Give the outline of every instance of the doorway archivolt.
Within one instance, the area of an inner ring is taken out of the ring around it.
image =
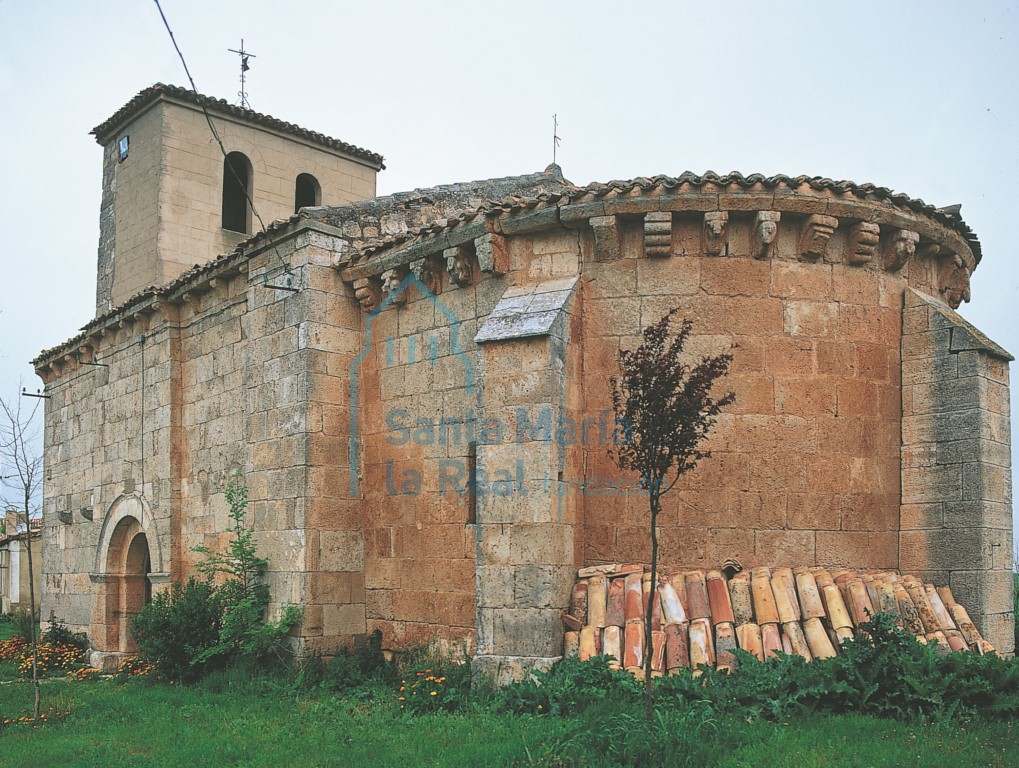
[[[93,620],[90,634],[94,650],[122,654],[133,653],[137,650],[130,635],[130,622],[151,599],[153,578],[165,577],[160,541],[153,516],[145,499],[138,494],[128,494],[120,497],[113,503],[105,516],[96,553],[93,574],[97,589],[93,606]]]

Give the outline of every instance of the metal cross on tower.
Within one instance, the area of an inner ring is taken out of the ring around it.
[[[241,60],[240,73],[240,80],[241,88],[239,94],[241,107],[250,109],[250,105],[247,99],[246,86],[246,73],[250,68],[248,60],[256,55],[244,50],[244,41],[242,37],[239,51],[233,48],[228,50],[239,55]]]
[[[561,140],[557,133],[558,127],[557,114],[554,114],[553,117],[554,124],[553,133],[553,164],[557,163],[556,160],[557,149]]]

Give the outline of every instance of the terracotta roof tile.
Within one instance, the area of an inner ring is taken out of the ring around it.
[[[575,204],[630,195],[634,193],[656,190],[675,190],[685,185],[697,190],[712,190],[717,193],[729,189],[750,190],[756,187],[771,191],[783,188],[793,193],[798,188],[806,187],[815,192],[829,191],[839,196],[847,195],[866,200],[880,201],[927,216],[957,232],[967,241],[978,263],[981,258],[981,247],[977,236],[959,215],[959,206],[937,208],[925,202],[874,184],[848,181],[836,181],[823,177],[750,174],[746,176],[736,171],[721,175],[708,171],[701,175],[686,171],[676,177],[663,175],[605,182],[595,182],[583,187],[569,187],[558,193],[548,192],[532,196],[511,196],[489,201],[473,210],[464,211],[439,228],[433,224],[418,230],[385,237],[362,252],[365,257],[376,251],[404,243],[418,237],[428,237],[483,216],[524,211],[548,205]]]
[[[947,589],[893,572],[866,573],[839,569],[835,583],[824,569],[797,568],[795,573],[787,568],[754,568],[752,583],[745,572],[728,577],[716,571],[684,570],[661,571],[658,592],[663,601],[662,631],[654,633],[655,674],[701,664],[729,668],[736,666],[736,647],[762,659],[783,651],[809,660],[837,655],[842,641],[851,638],[873,609],[868,586],[877,594],[892,593],[897,604],[888,611],[901,617],[902,626],[921,641],[937,643],[946,651],[993,652],[993,647],[983,639],[966,612]],[[618,665],[642,675],[644,647],[643,607],[634,590],[651,575],[626,566],[627,576],[618,575],[624,566],[610,565],[582,569],[573,590],[568,624],[582,628],[566,632],[565,654],[578,653],[582,659],[603,653],[614,656]],[[625,581],[625,609],[613,605],[607,611],[607,602],[618,600],[619,584]],[[851,607],[856,624],[851,621],[846,605]],[[685,584],[684,593],[675,588]],[[612,586],[605,585],[613,574]]]
[[[188,89],[168,84],[157,83],[142,90],[112,116],[91,131],[100,144],[105,144],[110,134],[132,115],[164,96],[169,96],[259,125],[289,134],[363,160],[381,169],[385,168],[383,156],[356,146],[252,110],[230,104],[224,100],[202,95]]]

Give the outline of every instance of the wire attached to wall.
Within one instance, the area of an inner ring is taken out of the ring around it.
[[[228,159],[228,155],[223,142],[201,97],[186,61],[160,4],[160,0],[154,0],[168,34],[182,64],[192,90],[199,97],[198,101],[213,137],[220,149],[223,157],[225,167],[229,168],[239,188],[243,190],[247,202],[261,229],[261,234],[268,236],[267,228],[255,205],[253,200],[247,189],[247,185],[243,183],[233,166]],[[293,274],[293,270],[280,254],[275,243],[271,243],[271,248],[287,275]]]
[[[140,461],[141,493],[143,497],[145,493],[145,388],[146,384],[145,379],[145,347],[146,335],[143,333],[138,336],[138,342],[140,349],[140,381],[139,385],[140,399]]]

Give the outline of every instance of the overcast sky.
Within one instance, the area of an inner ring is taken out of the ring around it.
[[[238,58],[227,51],[242,41],[253,54],[248,89],[252,108],[385,155],[387,168],[379,176],[380,194],[450,182],[535,172],[552,161],[552,113],[559,117],[559,164],[574,183],[707,170],[817,175],[880,184],[940,206],[957,203],[983,243],[984,258],[973,278],[972,302],[961,313],[1012,353],[1019,351],[1019,285],[1014,241],[1019,227],[1019,11],[1005,3],[884,2],[820,3],[637,2],[393,3],[163,0],[163,8],[202,93],[237,101]],[[28,362],[40,351],[68,339],[93,316],[102,150],[87,133],[143,88],[158,81],[187,86],[184,74],[152,0],[0,0],[0,215],[3,219],[0,291],[0,395],[14,397],[20,378],[32,389],[41,385]]]

